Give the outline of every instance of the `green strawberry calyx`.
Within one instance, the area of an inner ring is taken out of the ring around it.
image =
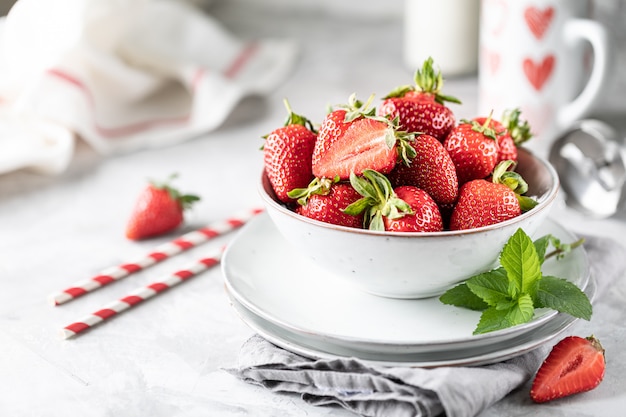
[[[443,105],[446,102],[461,104],[461,101],[457,98],[452,96],[444,95],[441,92],[444,82],[441,71],[435,71],[433,64],[435,64],[431,56],[422,63],[422,69],[418,68],[415,73],[414,78],[415,86],[407,85],[398,87],[390,92],[385,98],[403,97],[410,92],[418,92],[432,95],[432,96],[436,102]]]
[[[177,189],[171,186],[169,183],[179,176],[177,173],[173,173],[164,181],[158,182],[154,180],[149,181],[151,187],[158,190],[166,190],[172,200],[178,201],[181,205],[184,210],[188,209],[196,202],[200,200],[199,196],[192,194],[183,194]]]
[[[328,195],[333,184],[339,182],[339,178],[338,176],[332,179],[328,178],[314,178],[306,188],[296,188],[288,192],[287,194],[290,198],[294,199],[302,206],[307,205],[309,198],[313,195]]]
[[[539,203],[534,199],[524,195],[528,190],[528,185],[521,175],[513,170],[516,166],[516,162],[512,160],[506,160],[500,162],[494,169],[492,176],[492,182],[502,184],[514,191],[519,202],[522,212],[526,212],[535,207]]]
[[[527,120],[520,120],[521,110],[517,108],[513,109],[509,109],[504,111],[502,118],[502,123],[508,131],[516,146],[518,146],[527,141],[533,136],[530,125]]]
[[[283,102],[288,114],[283,125],[284,126],[297,125],[301,125],[305,127],[313,133],[316,134],[318,133],[315,127],[311,121],[306,117],[302,115],[295,113],[292,109],[287,99],[284,99]],[[263,139],[268,139],[266,138],[270,135],[268,134],[262,136]],[[263,149],[263,147],[260,148]]]
[[[491,126],[493,110],[481,125],[477,120],[472,120],[462,119],[461,122],[463,124],[470,124],[472,131],[479,133],[486,137],[497,141],[498,136],[502,136],[505,132],[505,130],[501,131],[497,131]]]
[[[344,208],[344,213],[352,215],[358,215],[365,211],[364,220],[364,226],[370,230],[385,231],[383,217],[397,219],[409,214],[414,214],[410,205],[396,195],[390,182],[384,175],[374,170],[367,169],[363,171],[362,176],[358,176],[352,172],[350,176],[350,182],[353,188],[364,197]]]

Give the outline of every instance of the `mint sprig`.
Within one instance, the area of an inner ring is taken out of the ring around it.
[[[590,320],[592,313],[592,306],[587,296],[574,284],[564,279],[552,276],[544,276],[540,268],[548,257],[556,256],[558,260],[583,243],[582,239],[570,244],[563,244],[553,235],[546,235],[534,241],[520,228],[509,238],[500,255],[500,267],[474,276],[444,293],[440,298],[441,303],[483,312],[474,331],[475,335],[503,329],[532,321],[536,308],[549,308],[579,318]],[[554,246],[554,251],[546,253],[550,245]]]

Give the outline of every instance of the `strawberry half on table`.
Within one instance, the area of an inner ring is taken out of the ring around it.
[[[398,120],[398,129],[409,132],[429,134],[442,142],[454,126],[456,121],[453,111],[446,106],[446,102],[461,104],[460,99],[442,94],[443,78],[440,71],[436,72],[433,67],[433,61],[431,57],[423,63],[423,67],[415,72],[415,86],[407,85],[398,87],[386,96],[378,109],[378,115]]]
[[[184,211],[189,208],[200,199],[198,196],[190,194],[183,194],[171,186],[168,181],[160,183],[151,181],[149,185],[141,192],[135,204],[126,228],[126,238],[133,240],[138,240],[158,236],[169,232],[180,226],[184,220]],[[172,175],[169,180],[171,181],[176,175]]]
[[[312,167],[313,175],[318,178],[333,178],[337,177],[341,180],[349,180],[351,172],[360,176],[364,170],[369,169],[385,174],[390,172],[395,166],[398,158],[413,151],[408,143],[414,139],[414,135],[398,130],[393,122],[383,117],[375,117],[375,109],[370,107],[373,97],[372,95],[366,103],[357,100],[354,94],[349,98],[348,104],[338,106],[330,111],[321,123],[312,159]]]
[[[277,198],[284,203],[291,203],[295,201],[287,194],[292,190],[298,188],[305,188],[313,178],[312,169],[312,157],[317,137],[317,132],[308,118],[293,112],[287,100],[283,102],[288,112],[287,118],[283,125],[264,137],[265,141],[263,147],[265,171]]]
[[[591,390],[598,386],[603,379],[605,372],[605,352],[599,341],[593,336],[585,338],[574,336],[568,336],[556,344],[537,372],[530,391],[530,396],[533,401],[540,403]]]

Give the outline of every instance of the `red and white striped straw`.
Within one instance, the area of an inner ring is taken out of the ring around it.
[[[253,217],[264,210],[255,208],[211,224],[207,226],[185,234],[171,241],[161,245],[137,260],[105,269],[95,276],[75,283],[66,289],[57,293],[52,294],[49,298],[52,305],[60,305],[132,274],[194,247],[216,237],[240,227]]]
[[[151,298],[176,285],[218,264],[219,264],[224,248],[220,248],[219,250],[215,250],[204,257],[196,261],[184,268],[162,279],[145,286],[138,288],[127,295],[117,300],[106,305],[102,308],[63,328],[61,336],[65,339],[71,338],[82,332],[95,326],[100,323],[113,317],[124,311],[129,309],[146,300]]]

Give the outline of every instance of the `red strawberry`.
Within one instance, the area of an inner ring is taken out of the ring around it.
[[[489,225],[501,222],[515,217],[521,214],[521,210],[520,205],[513,191],[505,185],[491,182],[481,179],[477,179],[468,182],[461,186],[458,201],[451,216],[450,225],[450,230],[459,230],[470,229]]]
[[[361,198],[361,196],[350,184],[344,183],[332,183],[327,185],[321,186],[314,192],[303,199],[298,201],[304,204],[296,207],[296,212],[301,215],[320,221],[332,224],[356,228],[363,228],[363,214],[353,215],[348,214],[343,211],[348,206]]]
[[[599,341],[593,337],[583,338],[576,336],[569,336],[557,343],[541,366],[536,375],[530,391],[530,396],[533,401],[540,403],[594,389],[602,381],[605,371],[605,361],[604,350]]]
[[[335,110],[328,115],[322,123],[313,155],[312,170],[315,177],[338,178],[345,180],[349,178],[352,172],[359,176],[366,169],[370,169],[385,173],[390,172],[395,166],[398,153],[397,146],[409,146],[405,143],[411,135],[396,131],[392,123],[385,119],[373,116],[373,110],[367,111],[372,98],[363,106],[351,96],[349,110]],[[397,144],[398,140],[403,141],[402,145]],[[339,120],[343,113],[344,121]]]
[[[521,110],[517,109],[505,111],[501,122],[492,119],[489,126],[496,134],[497,144],[498,148],[497,163],[507,160],[517,161],[517,147],[531,138],[532,136],[528,122],[520,119]],[[473,120],[483,126],[488,118],[483,117],[479,117]]]
[[[433,68],[433,60],[430,58],[424,62],[422,69],[417,70],[415,76],[415,86],[402,86],[389,93],[379,107],[378,114],[392,119],[398,118],[398,129],[410,132],[417,132],[429,134],[442,142],[456,123],[455,114],[445,105],[446,101],[460,104],[459,100],[453,97],[440,94],[443,84],[443,78],[441,72],[435,72]]]
[[[523,212],[531,209],[538,203],[531,198],[523,195],[528,189],[528,185],[519,174],[509,169],[516,164],[512,161],[505,161],[500,163],[495,167],[491,181],[480,179],[470,181],[462,185],[459,191],[458,200],[451,214],[449,226],[451,230],[458,230],[471,229],[501,222],[515,217]]]
[[[508,160],[517,161],[517,148],[532,137],[529,122],[520,119],[521,110],[517,109],[505,111],[502,118],[502,124],[506,129],[506,134],[499,139],[499,145],[498,162]]]
[[[475,121],[464,121],[452,130],[443,143],[445,148],[448,152],[455,166],[457,174],[458,181],[460,185],[471,180],[484,178],[491,174],[498,161],[497,133],[490,127],[491,123],[491,118],[487,118],[482,125]]]
[[[263,146],[265,171],[276,195],[279,200],[286,203],[294,202],[287,194],[291,189],[306,187],[313,177],[311,167],[313,151],[317,137],[316,132],[309,120],[302,116],[294,113],[286,100],[285,105],[288,111],[288,117],[283,126],[273,131],[265,137],[265,142]]]
[[[412,186],[401,186],[394,189],[396,196],[406,202],[411,208],[413,213],[397,218],[384,217],[385,230],[395,232],[434,232],[443,230],[442,218],[437,205],[427,192],[419,188]]]
[[[354,215],[364,213],[364,225],[371,230],[385,231],[385,218],[395,219],[414,214],[410,204],[398,197],[387,177],[380,173],[369,169],[365,169],[362,176],[358,176],[353,173],[350,176],[350,183],[355,190],[363,197],[350,205],[345,210],[346,213]]]
[[[424,134],[416,137],[414,141],[410,143],[415,151],[415,156],[408,165],[404,163],[398,163],[388,177],[394,187],[405,185],[411,185],[422,189],[428,193],[438,205],[456,202],[458,191],[458,182],[455,167],[450,156],[441,143],[432,136]]]
[[[172,231],[182,224],[184,219],[183,212],[195,202],[199,200],[199,197],[194,195],[183,195],[177,190],[173,188],[166,182],[162,184],[151,182],[140,194],[132,212],[126,228],[126,237],[133,240],[137,240],[157,236]]]

